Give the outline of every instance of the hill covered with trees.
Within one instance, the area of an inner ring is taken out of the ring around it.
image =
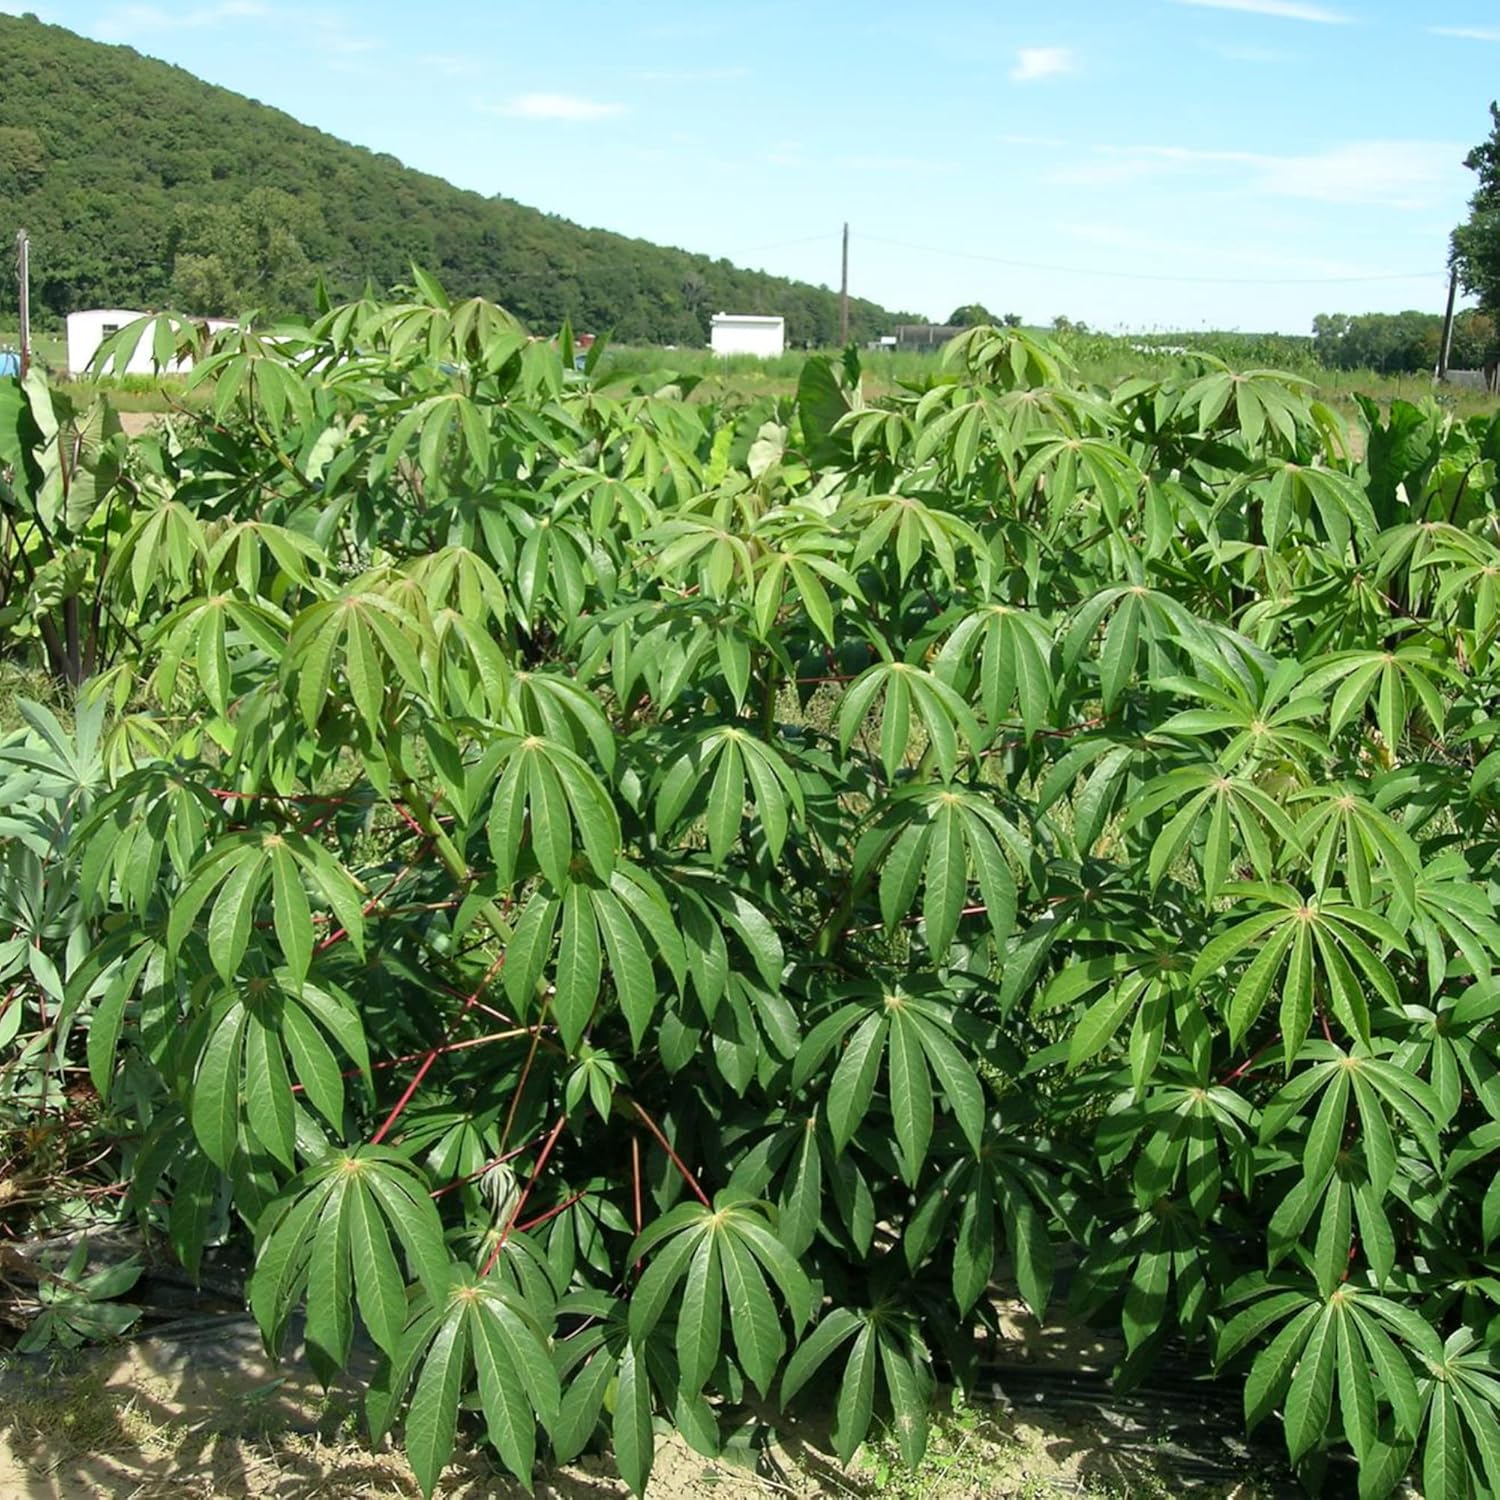
[[[613,331],[623,341],[696,344],[706,340],[709,316],[719,309],[783,314],[790,340],[830,344],[838,339],[838,297],[829,289],[741,269],[725,261],[581,226],[500,197],[486,198],[304,125],[289,116],[121,46],[106,46],[30,17],[0,16],[0,54],[6,62],[0,97],[0,226],[29,228],[34,246],[33,304],[43,322],[86,306],[175,307],[192,313],[303,312],[319,275],[335,299],[357,295],[368,281],[381,290],[407,279],[412,260],[429,267],[454,294],[491,296],[529,324]],[[862,340],[918,317],[851,299],[851,336]],[[0,317],[15,307],[15,287],[0,276]]]

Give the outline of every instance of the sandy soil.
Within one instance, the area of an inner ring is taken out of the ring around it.
[[[167,1338],[147,1338],[56,1360],[13,1358],[0,1372],[0,1498],[19,1500],[200,1500],[223,1496],[262,1500],[384,1500],[419,1494],[409,1468],[391,1448],[372,1454],[359,1441],[357,1378],[326,1394],[299,1360],[271,1366],[248,1319],[232,1318]],[[879,1443],[866,1448],[851,1473],[840,1469],[816,1431],[784,1425],[762,1429],[741,1463],[707,1460],[662,1429],[648,1500],[810,1500],[816,1496],[883,1497],[887,1500],[969,1500],[1066,1495],[1167,1496],[1189,1489],[1205,1496],[1271,1497],[1284,1491],[1263,1473],[1255,1485],[1185,1484],[1176,1450],[1161,1437],[1068,1404],[1027,1396],[1011,1406],[1000,1389],[995,1403],[951,1413],[936,1429],[931,1455],[919,1474],[906,1474]],[[1020,1314],[1007,1320],[1007,1358],[1015,1366],[1103,1353],[1095,1340],[1037,1328]],[[627,1493],[605,1454],[540,1478],[534,1493],[543,1500],[613,1500]],[[475,1452],[449,1468],[438,1493],[454,1500],[519,1499],[525,1492]]]

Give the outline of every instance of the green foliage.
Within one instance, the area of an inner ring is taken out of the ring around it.
[[[20,1353],[36,1353],[54,1345],[66,1349],[77,1348],[85,1342],[105,1340],[126,1333],[140,1317],[140,1309],[117,1300],[133,1288],[142,1268],[134,1258],[95,1272],[87,1272],[88,1242],[82,1238],[63,1264],[54,1269],[41,1267],[37,1288],[38,1312],[15,1346]]]
[[[1014,328],[1019,328],[1023,322],[1018,314],[1007,314],[1002,317],[992,313],[981,303],[972,303],[960,306],[954,310],[947,320],[948,326],[954,328],[965,328],[995,325]]]
[[[808,363],[795,397],[729,405],[684,400],[684,382],[583,369],[490,304],[453,300],[420,271],[409,301],[334,305],[274,340],[165,318],[116,340],[195,359],[186,409],[65,488],[48,478],[45,386],[5,406],[7,576],[48,564],[35,514],[77,554],[109,653],[83,687],[73,728],[36,706],[0,748],[4,1091],[25,1105],[84,1066],[119,1138],[126,1210],[162,1230],[188,1265],[229,1238],[254,1246],[251,1304],[272,1349],[301,1306],[312,1360],[330,1378],[363,1328],[383,1356],[366,1408],[373,1433],[396,1429],[430,1493],[469,1414],[516,1476],[606,1441],[635,1491],[648,1483],[658,1416],[711,1454],[735,1408],[765,1399],[828,1408],[842,1459],[886,1428],[908,1464],[921,1463],[937,1383],[971,1384],[997,1278],[1032,1306],[1120,1327],[1128,1383],[1178,1341],[1243,1385],[1249,1423],[1281,1418],[1291,1459],[1314,1484],[1334,1450],[1353,1451],[1370,1496],[1416,1473],[1434,1498],[1494,1489],[1500,1358],[1500,975],[1495,424],[1405,404],[1369,412],[1362,459],[1301,378],[1199,356],[1189,374],[1090,386],[1062,347],[1025,331],[973,328],[916,387],[872,401],[855,360]],[[51,662],[42,634],[15,631],[7,650],[27,664]]]
[[[1453,231],[1452,250],[1465,290],[1478,296],[1483,310],[1492,316],[1500,311],[1500,105],[1492,103],[1490,109],[1492,126],[1490,137],[1470,151],[1465,163],[1478,179],[1467,220]]]
[[[1439,313],[1410,311],[1397,314],[1321,315],[1314,319],[1313,350],[1320,364],[1329,369],[1365,369],[1382,372],[1433,373],[1440,361],[1444,318]],[[1466,309],[1455,317],[1449,366],[1458,369],[1480,369],[1491,357],[1496,345],[1493,318],[1486,312]]]
[[[644,343],[704,346],[715,310],[782,314],[792,341],[828,347],[839,339],[839,297],[829,289],[731,266],[727,261],[579,226],[500,196],[483,197],[296,122],[288,116],[124,47],[106,46],[27,16],[0,15],[0,54],[6,58],[6,84],[0,95],[0,222],[27,225],[33,240],[34,313],[42,322],[85,307],[174,307],[215,316],[312,314],[315,278],[338,300],[406,281],[412,258],[442,268],[460,293],[503,297],[512,311],[540,327],[572,327]],[[856,297],[850,300],[850,336],[863,342],[915,318]],[[14,282],[0,276],[0,315],[15,310]]]

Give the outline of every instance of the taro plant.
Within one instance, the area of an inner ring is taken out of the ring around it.
[[[123,331],[105,362],[149,336],[159,358],[194,358],[187,409],[133,447],[73,521],[117,631],[115,658],[82,699],[109,708],[100,765],[63,838],[86,943],[44,926],[13,935],[55,964],[71,1029],[49,1056],[87,1075],[120,1126],[126,1208],[165,1230],[188,1265],[225,1236],[254,1245],[250,1301],[272,1349],[300,1307],[315,1367],[331,1376],[363,1337],[384,1359],[368,1402],[371,1431],[396,1430],[430,1493],[468,1412],[513,1473],[607,1442],[632,1488],[647,1488],[657,1416],[712,1454],[735,1407],[759,1398],[829,1410],[843,1459],[884,1427],[918,1463],[937,1386],[971,1384],[998,1290],[1121,1329],[1127,1383],[1178,1343],[1243,1387],[1248,1423],[1282,1420],[1290,1459],[1313,1482],[1334,1451],[1353,1452],[1368,1496],[1416,1474],[1433,1500],[1499,1487],[1500,966],[1493,428],[1398,412],[1361,450],[1298,378],[1205,362],[1198,375],[1088,387],[1059,348],[1015,330],[968,330],[920,387],[868,403],[855,364],[808,363],[794,402],[710,405],[661,378],[609,380],[482,301],[452,302],[420,272],[408,301],[327,307],[311,325],[208,336],[175,319]],[[36,740],[6,758],[49,775]]]

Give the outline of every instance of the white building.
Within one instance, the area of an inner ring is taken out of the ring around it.
[[[82,374],[89,366],[103,343],[122,328],[149,315],[139,311],[119,309],[95,309],[68,314],[66,321],[67,357],[68,372],[75,376]],[[151,337],[142,337],[122,371],[115,369],[112,373],[148,375],[156,373]],[[206,319],[207,327],[213,332],[236,325],[230,320]],[[166,367],[165,373],[183,373],[190,365],[191,361],[175,361]]]
[[[785,318],[778,316],[754,315],[732,315],[720,312],[711,318],[711,350],[718,355],[747,354],[765,357],[777,356],[785,352]]]

